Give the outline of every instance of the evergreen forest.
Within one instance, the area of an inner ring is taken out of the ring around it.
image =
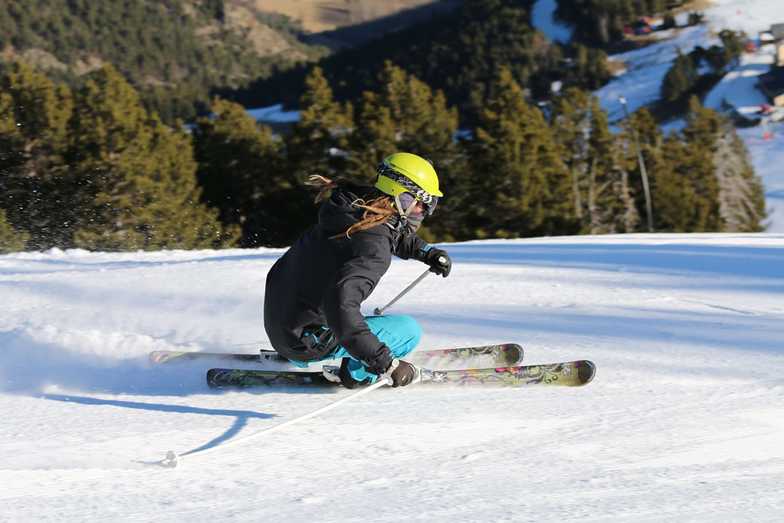
[[[256,82],[250,91],[230,90],[205,100],[205,109],[187,121],[163,117],[124,59],[104,64],[74,79],[62,77],[22,59],[9,60],[0,70],[0,252],[62,248],[107,250],[224,248],[289,245],[315,218],[314,195],[304,183],[311,174],[371,183],[379,160],[394,151],[412,151],[433,161],[446,196],[420,232],[429,242],[550,235],[646,232],[648,228],[639,158],[644,159],[652,195],[653,225],[656,232],[760,231],[764,217],[764,196],[745,149],[729,121],[701,105],[698,97],[686,98],[687,122],[682,131],[665,136],[651,112],[642,108],[614,130],[591,90],[604,83],[603,52],[589,47],[561,48],[530,28],[526,3],[509,0],[474,0],[444,17],[448,22],[437,28],[433,19],[423,25],[429,32],[407,29],[362,47],[368,54],[359,56],[357,47],[275,76],[282,86],[295,82],[300,119],[283,133],[256,122],[236,100],[266,85],[265,96],[277,96],[271,82]],[[205,16],[221,17],[221,2],[200,2]],[[468,17],[477,22],[461,29],[453,23]],[[547,86],[559,79],[565,87],[553,94]],[[165,66],[149,50],[149,67]],[[73,0],[70,7],[94,5]],[[63,30],[63,43],[74,35]],[[155,4],[178,6],[175,0]]]

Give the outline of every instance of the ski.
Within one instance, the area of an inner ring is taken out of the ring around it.
[[[596,367],[593,362],[586,360],[533,365],[480,369],[446,370],[438,370],[420,369],[422,384],[439,384],[501,386],[517,387],[531,385],[568,386],[572,387],[585,385],[591,381],[595,375]]]
[[[483,346],[416,351],[404,358],[418,366],[430,368],[447,369],[455,367],[474,368],[513,366],[520,364],[524,356],[524,349],[518,344],[500,344]],[[327,360],[310,363],[307,368],[298,367],[273,351],[264,350],[256,354],[238,353],[223,353],[180,351],[155,351],[150,353],[149,358],[152,363],[159,364],[197,360],[231,361],[251,364],[252,369],[274,371],[290,371],[315,370],[332,365],[339,365],[339,360]]]
[[[432,370],[420,367],[421,385],[432,385],[441,384],[465,386],[495,386],[516,387],[532,385],[563,386],[583,386],[593,379],[596,369],[595,365],[587,360],[534,365],[476,369],[452,370]],[[334,376],[337,371],[337,367],[326,366],[320,371],[305,370],[280,372],[250,369],[209,369],[206,376],[208,385],[215,388],[228,387],[245,387],[286,385],[291,386],[313,385],[326,386],[335,385]],[[331,380],[324,374],[331,374]]]

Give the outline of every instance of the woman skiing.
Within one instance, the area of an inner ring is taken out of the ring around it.
[[[305,232],[274,265],[267,276],[264,309],[265,329],[275,350],[293,363],[304,367],[310,362],[328,359],[342,359],[339,375],[341,382],[348,388],[375,381],[380,376],[390,377],[394,387],[408,385],[417,378],[417,368],[401,359],[415,348],[421,336],[421,329],[413,317],[402,315],[364,317],[359,310],[390,266],[392,254],[404,259],[415,258],[430,266],[432,272],[447,277],[451,269],[451,260],[445,251],[432,247],[415,234],[425,217],[433,213],[441,194],[436,173],[431,163],[418,155],[400,152],[386,157],[378,167],[378,177],[373,187],[334,182],[321,176],[311,176],[311,183],[321,189],[316,202],[323,201],[319,210],[317,223]]]

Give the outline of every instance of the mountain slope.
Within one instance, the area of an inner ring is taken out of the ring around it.
[[[191,116],[195,110],[193,102],[206,100],[211,89],[218,87],[238,87],[251,80],[269,73],[274,67],[320,56],[324,50],[300,42],[301,31],[287,18],[249,9],[237,3],[198,2],[191,0],[167,0],[163,2],[147,0],[103,0],[95,2],[58,0],[11,0],[0,5],[0,62],[21,59],[60,79],[78,82],[78,77],[107,63],[111,63],[144,92],[149,101],[170,120],[174,112],[181,116]]]

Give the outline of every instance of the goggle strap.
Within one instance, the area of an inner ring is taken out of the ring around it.
[[[406,177],[401,175],[382,163],[378,170],[378,175],[387,177],[401,185],[411,193],[419,200],[428,205],[432,202],[434,196],[418,186]]]

